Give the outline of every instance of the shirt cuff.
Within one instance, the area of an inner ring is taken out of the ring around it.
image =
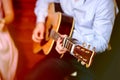
[[[43,16],[39,16],[41,15],[37,16],[36,22],[38,23],[39,22],[45,22],[45,17]]]

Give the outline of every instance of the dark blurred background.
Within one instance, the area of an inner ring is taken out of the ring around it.
[[[110,41],[112,48],[110,55],[109,65],[106,69],[106,71],[105,71],[103,76],[102,76],[101,80],[120,80],[120,0],[116,0],[119,10],[119,12],[117,16],[116,15],[116,19],[114,25],[113,32],[111,37],[111,41]]]

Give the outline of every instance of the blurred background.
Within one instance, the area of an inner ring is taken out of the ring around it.
[[[17,73],[17,78],[18,80],[22,80],[23,78],[27,73],[34,65],[35,64],[45,56],[42,54],[34,54],[32,50],[33,46],[32,38],[31,37],[33,29],[35,26],[35,20],[34,9],[36,0],[13,0],[13,4],[15,16],[15,18],[13,22],[9,28],[11,35],[13,39],[14,40],[17,47],[19,51],[19,59]]]

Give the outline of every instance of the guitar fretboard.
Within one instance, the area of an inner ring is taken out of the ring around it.
[[[68,48],[66,49],[70,52],[71,51],[74,44],[73,45],[72,41],[70,41],[68,37],[63,38],[61,37],[59,33],[58,33],[53,30],[51,30],[50,38],[51,36],[56,42],[58,38],[62,38],[63,39],[63,47]]]

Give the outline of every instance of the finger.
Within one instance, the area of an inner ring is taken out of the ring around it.
[[[42,39],[44,39],[39,36],[41,35],[39,31],[39,30],[35,28],[33,32],[32,39],[36,42],[38,42]]]
[[[39,34],[40,38],[40,39],[44,39],[44,31],[43,31]]]
[[[32,40],[36,42],[40,42],[39,41],[37,38],[36,39],[34,35],[32,35]]]
[[[41,43],[41,39],[36,37],[33,35],[32,36],[32,40],[39,43],[40,41]]]
[[[57,43],[57,45],[62,45],[62,40],[63,42],[62,38],[58,38]]]
[[[62,54],[66,52],[67,50],[67,49],[61,46],[56,46],[56,48],[55,48],[59,54]]]
[[[62,50],[63,48],[60,40],[58,40],[57,43],[56,47],[58,48],[56,49]]]
[[[61,54],[65,53],[65,51],[63,50],[61,50],[57,47],[55,48],[58,53]]]
[[[61,50],[61,51],[65,48],[61,45],[64,45],[62,43],[62,39],[59,38],[57,41],[57,46],[56,44],[57,49]]]
[[[61,35],[61,37],[65,38],[66,37],[68,36],[66,35]]]

